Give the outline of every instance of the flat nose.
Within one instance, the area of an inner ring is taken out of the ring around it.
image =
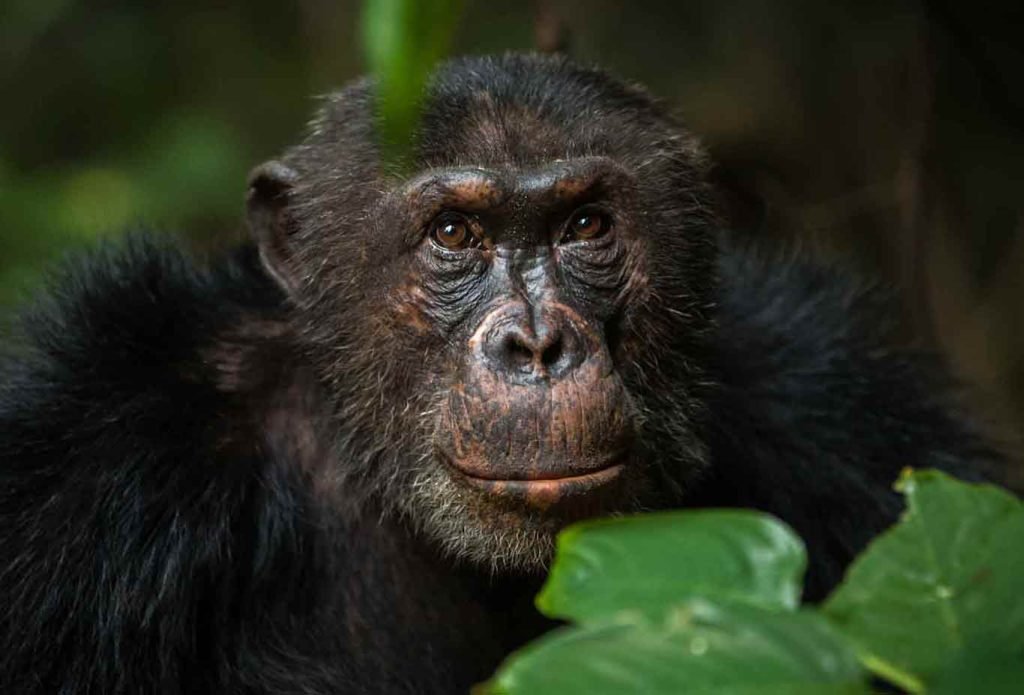
[[[585,360],[584,343],[575,326],[563,316],[557,314],[545,316],[531,328],[525,316],[509,316],[485,337],[484,352],[491,368],[513,382],[528,383],[565,378]]]

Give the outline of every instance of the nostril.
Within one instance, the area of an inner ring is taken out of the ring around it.
[[[557,330],[553,332],[542,353],[541,359],[544,368],[551,378],[562,378],[568,375],[584,360],[585,356],[581,350],[581,341],[580,336],[575,327],[566,323]]]
[[[543,351],[541,357],[541,364],[548,369],[559,363],[562,356],[563,349],[563,345],[560,338],[555,338]]]
[[[523,342],[519,336],[514,335],[510,335],[505,337],[504,346],[504,354],[509,364],[516,367],[522,367],[532,364],[534,357],[534,351]]]

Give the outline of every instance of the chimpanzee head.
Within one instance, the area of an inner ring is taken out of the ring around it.
[[[705,378],[703,363],[714,281],[714,223],[703,158],[694,141],[644,91],[556,58],[513,56],[452,61],[436,71],[426,99],[411,174],[387,171],[375,142],[372,83],[361,81],[330,97],[304,142],[252,174],[249,218],[267,270],[287,292],[305,358],[330,393],[334,456],[320,470],[350,496],[373,499],[458,556],[495,566],[535,568],[549,559],[554,534],[572,519],[659,506],[677,495],[700,469],[705,456],[699,428]]]

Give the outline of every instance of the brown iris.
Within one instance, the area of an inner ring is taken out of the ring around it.
[[[479,245],[479,238],[475,233],[473,221],[463,215],[456,213],[446,213],[435,220],[431,227],[430,234],[432,240],[439,246],[447,250],[457,251]]]
[[[566,235],[566,241],[592,239],[602,236],[611,228],[611,220],[607,214],[597,211],[580,211],[575,213],[569,223]]]

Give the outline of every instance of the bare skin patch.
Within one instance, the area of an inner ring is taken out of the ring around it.
[[[418,335],[425,335],[431,332],[433,325],[429,317],[429,299],[425,291],[420,284],[420,278],[414,274],[404,283],[391,293],[388,302],[388,315],[394,325],[403,327]]]

